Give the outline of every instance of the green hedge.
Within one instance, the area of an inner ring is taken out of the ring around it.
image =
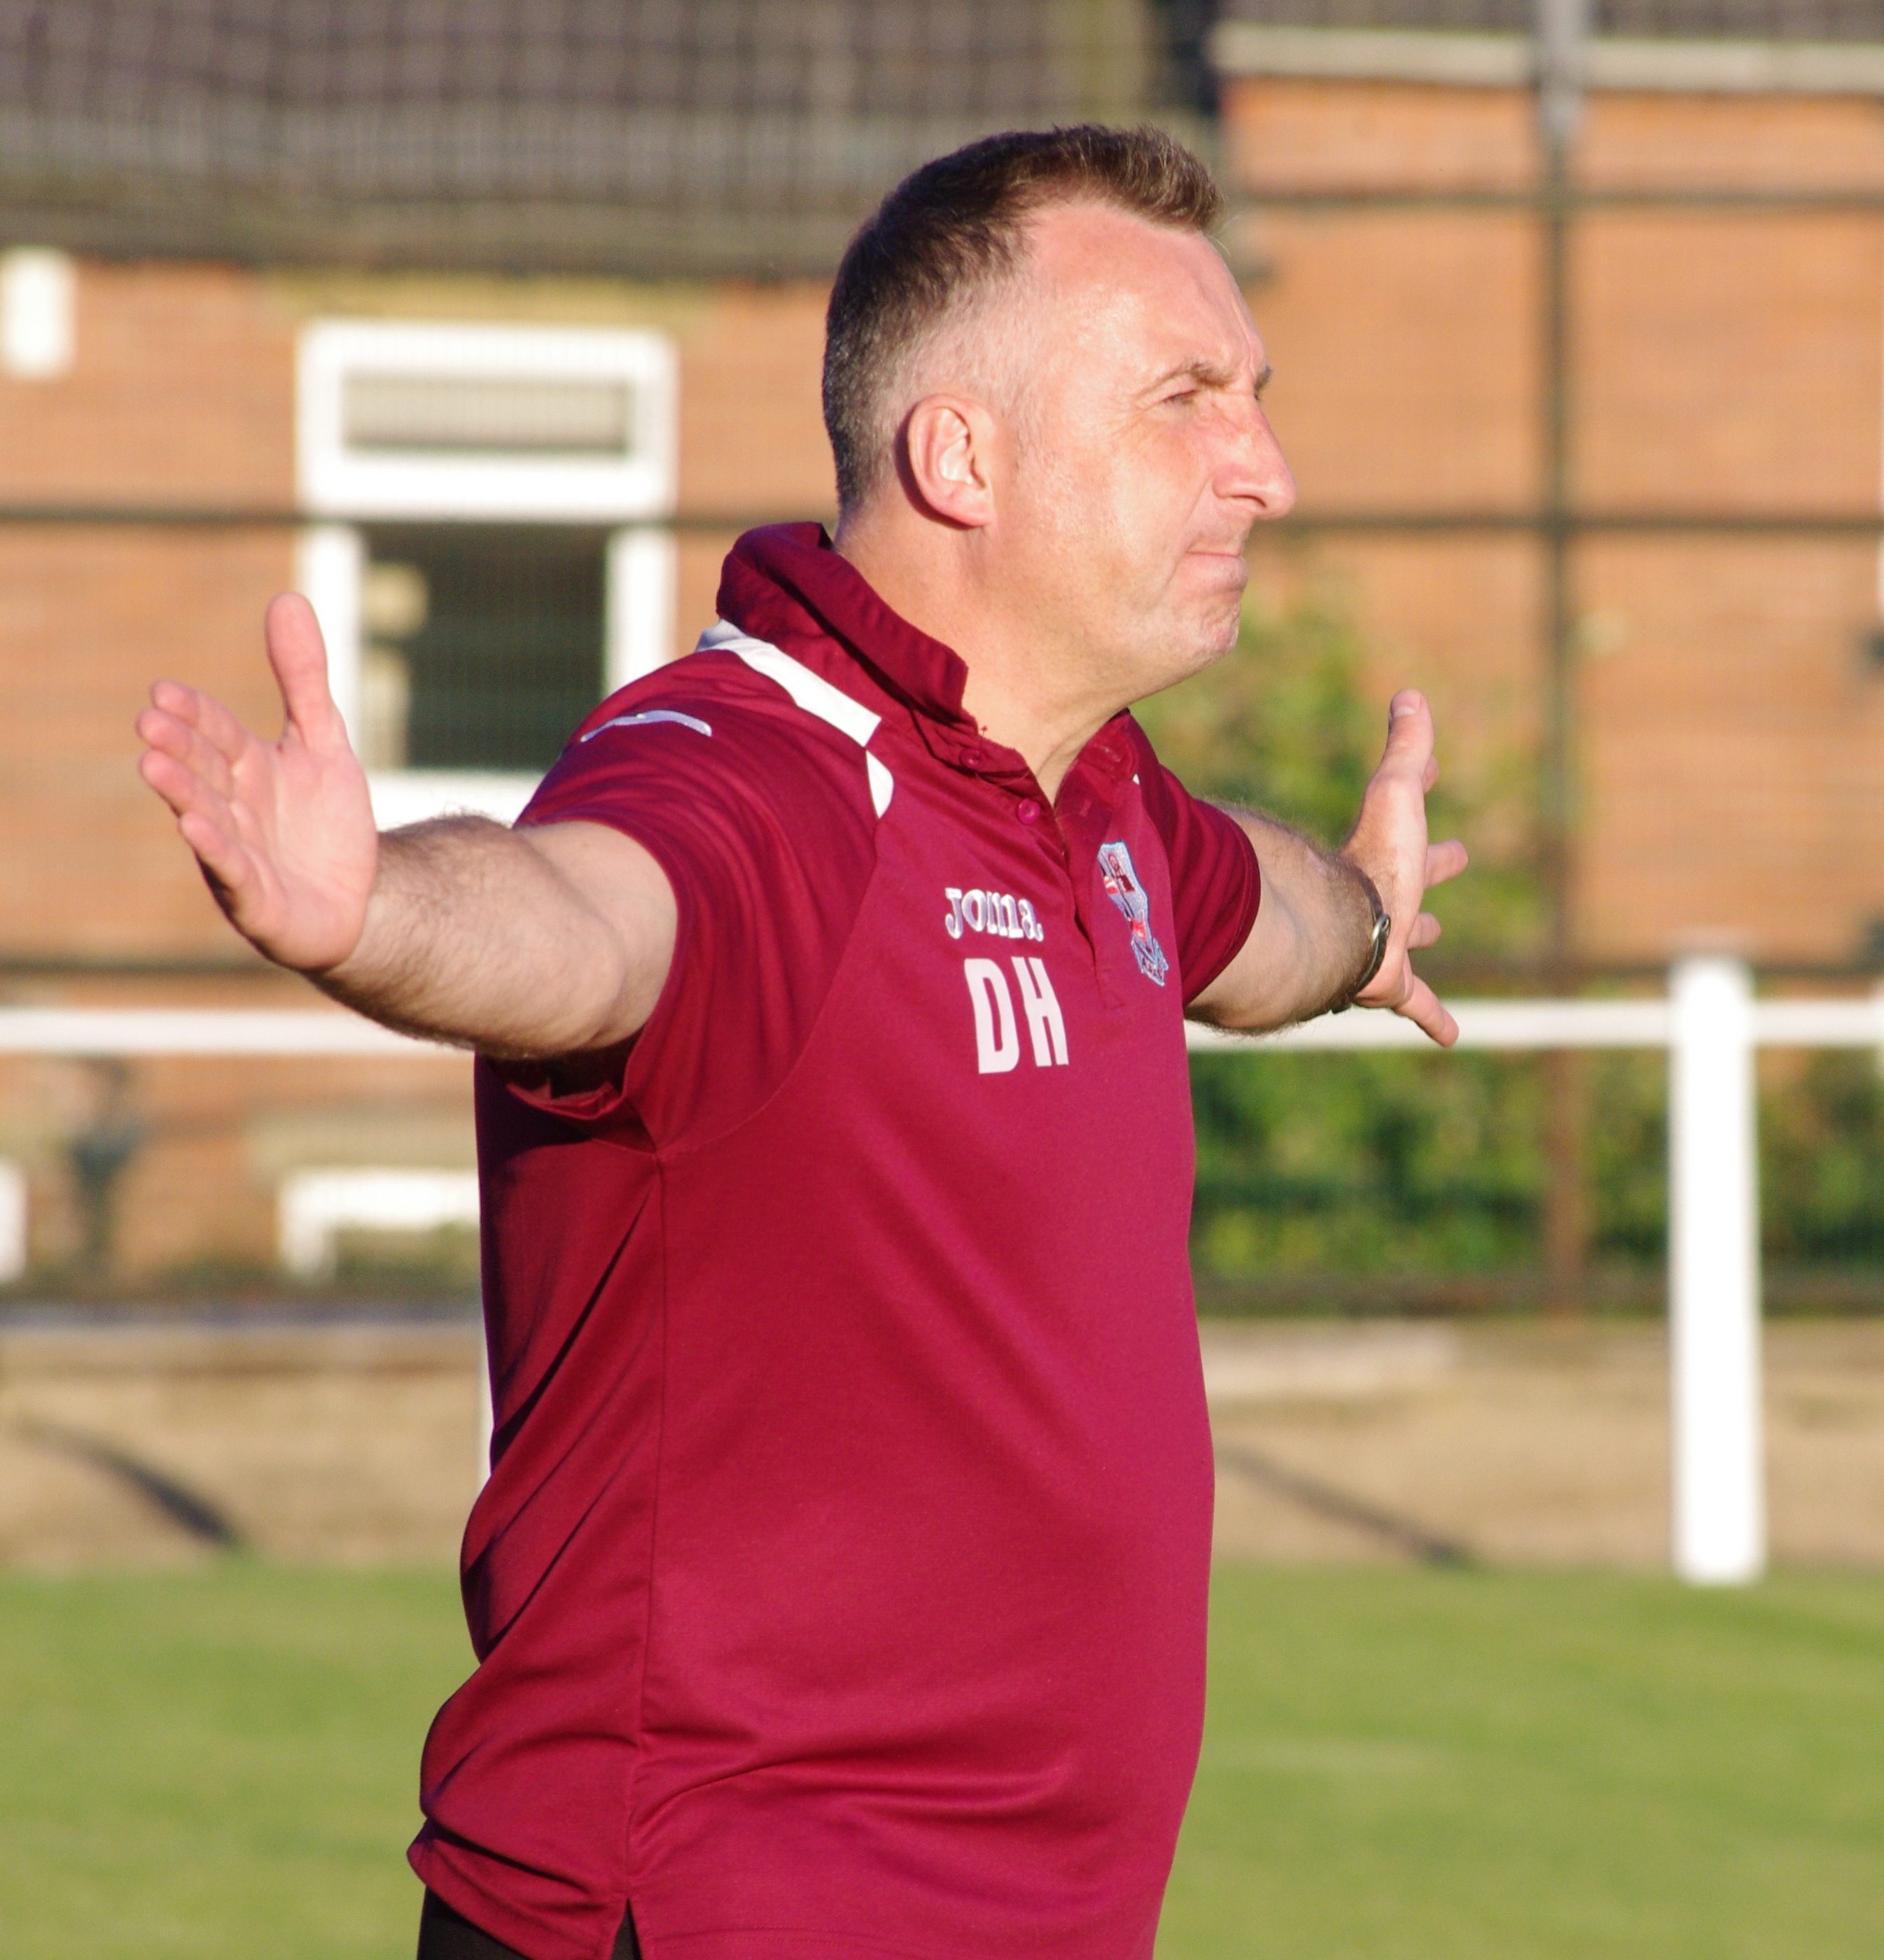
[[[1199,1163],[1192,1246],[1201,1297],[1218,1308],[1512,1307],[1541,1299],[1547,1087],[1541,1061],[1523,1056],[1278,1053],[1192,1058]],[[1763,1251],[1773,1306],[1884,1309],[1884,1081],[1869,1053],[1834,1052],[1777,1071],[1761,1089],[1759,1115]],[[1587,1176],[1593,1300],[1624,1306],[1660,1307],[1667,1221],[1666,1061],[1660,1055],[1622,1053],[1590,1057]],[[1314,1279],[1371,1284],[1316,1287]]]

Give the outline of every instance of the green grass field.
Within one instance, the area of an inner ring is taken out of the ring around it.
[[[1217,1578],[1211,1729],[1167,1908],[1159,1960],[1855,1960],[1884,1947],[1884,1581],[1790,1577],[1743,1595],[1693,1594],[1662,1583],[1588,1576],[1228,1569]],[[449,1575],[317,1573],[239,1562],[190,1575],[0,1578],[0,1952],[12,1960],[389,1960],[411,1953],[417,1894],[404,1866],[417,1751],[433,1708],[469,1665]]]

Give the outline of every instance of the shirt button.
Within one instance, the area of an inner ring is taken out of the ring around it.
[[[1042,813],[1039,803],[1033,798],[1023,799],[1017,806],[1017,816],[1022,822],[1030,825],[1037,822]]]
[[[960,759],[963,765],[972,769],[980,767],[985,760],[985,752],[981,748],[970,746],[960,750]]]

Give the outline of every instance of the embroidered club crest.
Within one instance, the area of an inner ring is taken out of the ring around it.
[[[1157,985],[1163,986],[1169,969],[1168,959],[1150,928],[1150,899],[1136,874],[1127,845],[1120,841],[1103,843],[1097,853],[1106,889],[1128,922],[1132,950],[1139,971]]]

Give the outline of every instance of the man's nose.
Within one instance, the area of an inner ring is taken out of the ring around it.
[[[1249,504],[1256,519],[1271,520],[1284,517],[1294,505],[1297,494],[1294,479],[1266,414],[1259,402],[1250,402],[1246,415],[1241,418],[1220,466],[1216,487],[1220,497]]]
[[[1272,521],[1287,516],[1296,506],[1296,480],[1260,402],[1252,402],[1250,414],[1224,476],[1224,494],[1252,503],[1258,517]]]

